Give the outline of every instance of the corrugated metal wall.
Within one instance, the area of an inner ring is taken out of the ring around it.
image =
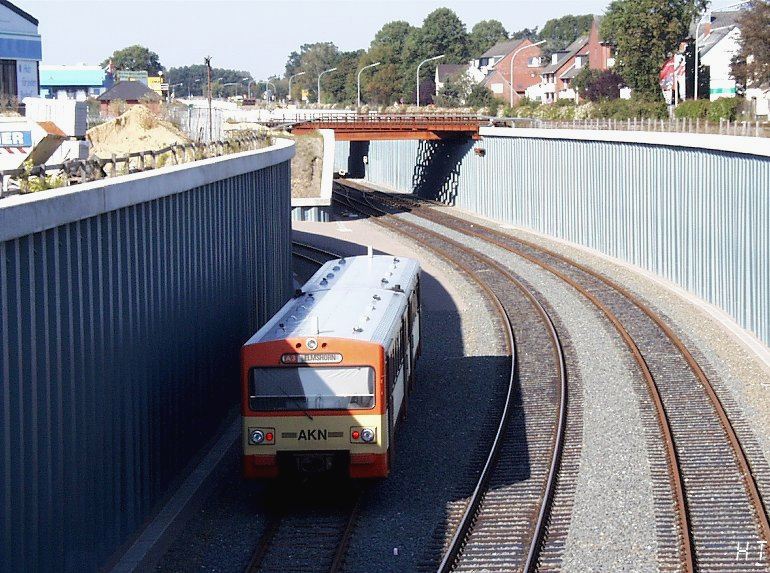
[[[770,158],[671,146],[577,140],[486,136],[477,145],[487,151],[484,157],[472,153],[472,145],[419,142],[371,142],[366,177],[372,182],[406,191],[418,190],[482,215],[581,244],[637,265],[666,278],[727,311],[743,326],[770,346]],[[345,159],[340,149],[339,164]]]
[[[194,453],[208,440],[238,396],[239,347],[286,300],[291,288],[289,162],[285,162],[0,243],[0,512],[2,516],[2,553],[0,567],[3,571],[95,571],[148,516]]]

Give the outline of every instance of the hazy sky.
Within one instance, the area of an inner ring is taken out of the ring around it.
[[[100,63],[116,49],[137,43],[144,45],[158,53],[164,66],[170,67],[202,62],[204,55],[211,55],[213,66],[248,70],[257,79],[283,73],[288,54],[302,44],[323,41],[332,41],[342,50],[365,48],[382,25],[393,20],[404,20],[418,26],[429,12],[443,6],[453,9],[470,29],[479,20],[497,18],[510,31],[541,26],[549,19],[566,14],[602,13],[610,0],[535,0],[492,1],[488,0],[435,1],[431,0],[356,0],[276,0],[244,1],[222,0],[12,0],[40,21],[39,29],[42,36],[44,64]]]

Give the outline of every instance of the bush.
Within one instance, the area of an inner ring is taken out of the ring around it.
[[[710,106],[710,102],[707,100],[688,100],[679,104],[675,109],[674,114],[676,118],[685,118],[689,119],[706,118],[708,114]]]
[[[709,120],[718,122],[721,119],[723,119],[732,121],[736,119],[738,109],[742,101],[740,98],[720,98],[711,102],[709,107],[707,116]]]

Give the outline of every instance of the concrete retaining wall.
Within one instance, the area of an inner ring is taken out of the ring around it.
[[[2,538],[0,570],[94,571],[103,566],[117,548],[143,523],[191,458],[210,437],[239,397],[239,350],[243,342],[284,303],[291,290],[289,163],[294,145],[284,141],[272,147],[58,190],[0,200],[0,433]]]

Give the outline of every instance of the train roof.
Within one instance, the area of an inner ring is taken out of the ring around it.
[[[381,255],[370,257],[354,257],[334,260],[322,266],[303,287],[302,294],[292,299],[246,343],[246,345],[290,338],[319,336],[357,340],[387,345],[403,313],[408,301],[407,297],[416,283],[420,268],[418,262],[411,259]]]
[[[306,292],[313,292],[333,287],[344,288],[365,288],[388,289],[399,287],[403,290],[412,290],[420,269],[419,264],[416,260],[386,255],[358,256],[332,260],[324,264],[305,284],[302,290]]]

